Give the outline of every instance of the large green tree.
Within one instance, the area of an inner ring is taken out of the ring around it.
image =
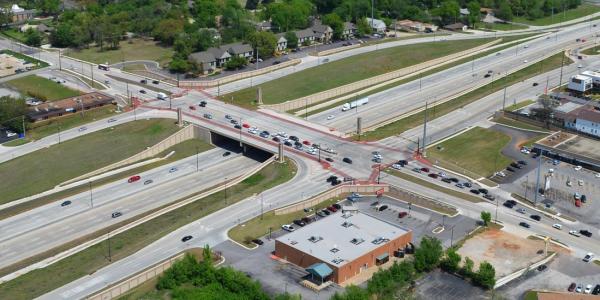
[[[480,12],[481,8],[479,3],[476,1],[472,1],[467,4],[467,8],[469,12],[468,18],[469,24],[472,28],[475,28],[476,24],[480,21]]]
[[[29,28],[25,31],[24,35],[25,39],[25,44],[29,45],[30,46],[37,47],[41,46],[41,45],[43,38],[41,34],[38,31],[31,28]]]
[[[333,38],[334,40],[338,40],[342,39],[343,32],[344,28],[344,22],[341,18],[340,16],[335,13],[331,13],[326,15],[323,17],[323,24],[327,25],[331,27],[333,31]]]
[[[307,0],[288,0],[280,2],[274,2],[268,5],[265,14],[265,19],[271,18],[272,24],[276,27],[278,31],[283,32],[296,29],[305,28],[308,24],[308,18],[314,11],[314,7],[312,3]]]
[[[460,255],[455,251],[457,250],[451,247],[446,251],[446,255],[444,259],[442,259],[441,264],[440,264],[443,269],[449,272],[453,273],[458,271],[459,269],[459,265],[462,259]]]
[[[294,49],[298,47],[298,39],[296,34],[292,31],[287,31],[284,36],[287,41],[287,47],[290,49]]]
[[[484,224],[484,226],[488,226],[488,225],[491,221],[491,213],[486,211],[482,211],[480,215],[481,215],[481,218]]]
[[[14,98],[7,96],[2,96],[0,99],[0,126],[6,127],[16,132],[22,133],[23,129],[22,117],[26,114],[27,106],[24,99],[20,98]]]
[[[277,47],[277,39],[273,33],[264,31],[259,31],[254,33],[249,37],[248,41],[253,48],[258,50],[259,57],[264,58],[268,58],[272,57]]]
[[[479,285],[485,288],[490,289],[494,287],[495,283],[495,270],[493,266],[488,262],[484,261],[480,263],[478,272],[474,275],[474,281]]]
[[[434,237],[425,236],[422,239],[419,246],[415,251],[414,257],[414,261],[415,269],[420,272],[429,271],[437,267],[443,254],[443,249],[440,240]]]

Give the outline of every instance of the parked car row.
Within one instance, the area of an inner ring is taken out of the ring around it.
[[[587,284],[584,289],[583,284],[577,284],[573,281],[569,286],[567,290],[570,292],[582,293],[587,294],[599,295],[600,293],[600,284],[597,284],[594,288],[593,286],[593,289],[591,284]]]
[[[335,203],[329,206],[324,209],[318,211],[312,216],[306,216],[302,218],[293,220],[291,224],[285,224],[280,227],[285,231],[292,232],[296,230],[295,225],[299,227],[303,227],[317,220],[315,217],[318,216],[322,218],[336,212],[342,208],[340,204]]]

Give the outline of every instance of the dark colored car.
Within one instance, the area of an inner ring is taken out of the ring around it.
[[[495,197],[493,195],[489,194],[486,194],[482,197],[484,198],[491,201],[495,200]]]
[[[329,162],[333,162],[334,160],[332,158],[328,157],[324,159]]]
[[[307,217],[303,217],[301,220],[306,224],[308,224],[312,222],[313,220],[311,218]]]
[[[527,165],[527,162],[522,160],[520,160],[516,163],[523,165]]]
[[[241,125],[237,124],[233,126],[235,127],[233,128],[240,129],[243,127]]]
[[[449,178],[450,181],[456,183],[460,182],[459,181],[457,178],[451,177],[453,178]]]
[[[599,295],[600,293],[600,284],[597,284],[594,288],[592,292],[593,295]]]
[[[140,79],[140,83],[145,84],[147,84],[147,80],[146,79],[142,79],[141,81]]]
[[[380,212],[385,210],[389,207],[387,205],[383,205],[379,207],[378,210],[379,212],[380,210]]]
[[[519,225],[526,228],[530,228],[530,225],[528,223],[524,222],[520,222]]]
[[[139,90],[139,93],[146,94],[146,91],[142,89],[143,90]]]
[[[291,135],[293,136],[289,136],[289,139],[295,141],[295,142],[299,142],[299,138],[295,136]]]
[[[591,237],[592,236],[592,232],[591,232],[587,230],[582,230],[578,231],[581,232],[579,233],[587,237]]]
[[[470,188],[472,187],[472,184],[468,182],[467,182],[463,183],[464,188],[465,187]]]
[[[122,213],[120,212],[114,212],[111,214],[112,218],[116,218],[122,215]]]
[[[488,194],[488,190],[484,188],[479,188],[478,191],[483,194]]]
[[[404,167],[404,166],[408,164],[408,161],[406,160],[399,160],[397,163],[402,166]]]
[[[453,182],[449,179],[451,178],[444,177],[446,178],[442,178],[441,181],[448,183],[452,183]]]
[[[484,78],[487,78],[491,76],[489,73],[487,74],[486,75],[485,73]]]
[[[329,210],[325,209],[324,209],[320,212],[322,212],[326,215],[330,215],[331,213]]]
[[[511,209],[515,206],[514,205],[507,201],[503,203],[504,206]]]
[[[159,84],[159,81],[157,80],[153,80],[152,83],[155,84]]]
[[[62,207],[70,205],[72,202],[68,200],[61,203],[61,205]]]
[[[229,156],[231,153],[232,152],[227,151],[223,153],[222,156],[225,157]]]
[[[470,192],[476,195],[479,195],[480,193],[480,191],[476,189],[471,189]]]
[[[536,221],[540,221],[541,219],[542,218],[538,215],[531,215],[530,218],[536,220]]]
[[[538,84],[539,83],[535,82],[531,85],[536,86],[538,86]]]
[[[576,283],[574,282],[573,282],[569,285],[568,290],[569,292],[573,292],[574,291],[576,287]]]
[[[582,194],[580,197],[581,202],[586,203],[587,198],[586,195]]]
[[[265,244],[264,243],[262,240],[258,239],[253,239],[252,242],[260,246],[261,245]]]
[[[201,107],[206,107],[207,103],[206,101],[201,101],[199,105]]]
[[[517,169],[521,169],[522,167],[522,166],[514,162],[510,164],[510,166]]]
[[[343,162],[350,164],[352,164],[352,160],[350,158],[346,157],[344,157],[343,160]]]
[[[424,167],[419,170],[422,172],[429,173],[430,171],[428,168]]]
[[[271,64],[276,65],[281,63],[281,62],[277,60],[275,61]]]
[[[545,265],[541,265],[537,267],[537,270],[541,272],[547,269],[547,266]]]
[[[287,140],[286,142],[285,140],[284,145],[291,147],[294,145],[290,142],[288,141]]]
[[[302,227],[306,225],[306,223],[299,219],[297,219],[292,222],[297,225]]]
[[[427,175],[430,177],[436,179],[439,177],[438,175],[434,173],[431,173]]]
[[[184,236],[181,240],[182,242],[186,242],[192,239],[193,237],[190,235],[186,235],[188,236]]]
[[[398,217],[399,218],[403,218],[407,216],[409,214],[406,212],[399,212]]]
[[[336,203],[332,205],[334,207],[339,210],[340,208],[341,210],[341,205]]]
[[[272,140],[276,142],[280,142],[280,138],[278,137],[273,137]]]
[[[514,206],[517,205],[517,201],[515,200],[509,199],[511,200],[506,200],[507,203],[509,203]]]
[[[326,212],[321,211],[317,211],[319,212],[316,212],[316,216],[317,215],[321,217],[324,217],[328,215],[324,213]]]
[[[338,177],[334,175],[332,175],[328,177],[326,181],[328,182],[332,182],[337,181]]]
[[[332,212],[336,212],[338,210],[334,207],[332,206],[328,206],[330,207],[327,207],[327,211],[328,210]]]
[[[510,167],[509,167],[507,167],[506,170],[512,172],[516,171],[512,168]]]

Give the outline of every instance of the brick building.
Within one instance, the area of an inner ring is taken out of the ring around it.
[[[82,95],[63,99],[55,101],[48,101],[42,104],[31,107],[27,113],[27,117],[34,122],[45,120],[91,109],[114,103],[114,98],[105,94],[97,92],[92,92]]]
[[[394,251],[403,250],[412,240],[412,231],[407,231],[396,226],[361,213],[342,213],[338,212],[314,222],[276,239],[275,244],[275,255],[301,267],[306,268],[309,273],[319,277],[317,281],[332,281],[339,284],[369,268],[387,262]]]

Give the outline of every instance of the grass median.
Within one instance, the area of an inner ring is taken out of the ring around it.
[[[512,21],[516,23],[521,23],[529,25],[540,26],[544,26],[551,25],[568,21],[587,16],[600,11],[600,7],[595,5],[585,3],[587,4],[582,4],[576,8],[562,11],[558,7],[554,15],[544,17],[531,20],[524,17],[514,17]]]
[[[477,39],[454,41],[443,41],[413,44],[389,48],[356,55],[310,68],[258,85],[262,88],[263,100],[264,104],[273,104],[295,99],[389,72],[476,47],[494,40],[492,37],[483,39]],[[255,108],[255,101],[257,87],[252,87],[221,96],[223,100],[229,101],[233,98],[233,103],[244,107]]]
[[[169,61],[173,53],[172,48],[159,46],[157,42],[151,40],[135,39],[130,39],[132,40],[120,42],[118,49],[100,51],[100,48],[96,46],[78,50],[70,49],[65,55],[78,59],[98,64],[113,64],[125,61],[140,60],[146,60],[155,61],[162,65]]]
[[[15,79],[6,82],[7,85],[17,90],[22,94],[46,101],[54,101],[70,97],[77,96],[81,94],[79,91],[69,88],[49,79],[34,75],[29,75],[27,76]]]
[[[528,130],[544,131],[549,132],[547,129],[537,126],[521,121],[506,117],[502,116],[498,117],[496,117],[491,121],[501,124],[512,127]]]
[[[50,189],[63,182],[139,153],[147,147],[154,145],[177,131],[179,127],[172,120],[164,119],[153,119],[151,120],[141,120],[111,127],[51,146],[11,160],[0,164],[0,174],[11,174],[11,176],[4,176],[0,183],[0,204],[5,203],[42,192]]]
[[[167,213],[110,238],[111,252],[112,261],[115,262],[132,254],[180,227],[197,220],[207,215],[253,195],[269,189],[286,182],[293,178],[296,172],[296,166],[290,160],[282,164],[273,162],[255,174],[238,184],[230,187],[225,191],[215,193]],[[32,299],[86,275],[90,274],[110,264],[108,260],[108,241],[104,241],[42,269],[35,270],[10,281],[0,285],[0,295],[7,299]],[[97,235],[106,234],[110,229],[97,233]]]
[[[585,55],[598,55],[600,51],[600,46],[597,45],[590,48],[584,50],[579,53],[581,53]]]
[[[392,169],[389,168],[384,171],[387,173],[397,177],[414,183],[449,195],[458,198],[474,203],[483,202],[482,198],[466,193],[462,192],[449,188],[444,187],[431,182],[425,179]],[[443,213],[451,214],[456,211],[441,211],[437,209],[433,209]],[[434,208],[428,207],[432,209]]]
[[[468,131],[444,141],[434,146],[430,147],[427,151],[428,160],[438,165],[469,176],[476,180],[479,177],[488,177],[500,169],[503,169],[513,161],[500,152],[511,141],[511,137],[501,132],[490,129],[478,127],[474,127]]]
[[[553,70],[560,67],[564,53],[560,52],[539,62],[522,69],[507,76],[505,76],[477,89],[460,96],[439,104],[433,103],[434,106],[429,106],[428,120],[430,121],[443,116],[457,109],[465,106],[493,93],[520,82],[533,76]],[[397,135],[405,131],[422,125],[424,118],[424,112],[421,111],[373,130],[365,133],[360,136],[360,140],[365,141],[374,141]],[[568,58],[565,58],[565,65],[574,62]],[[358,141],[359,137],[356,134],[353,138]]]
[[[311,207],[312,211],[307,213],[302,210],[296,212],[278,215],[276,215],[274,211],[269,211],[260,216],[254,218],[242,224],[236,226],[229,230],[228,235],[231,239],[239,243],[250,247],[254,246],[253,239],[261,238],[269,233],[269,228],[273,231],[278,231],[282,225],[292,223],[293,220],[312,215],[317,211],[325,208],[345,198],[343,197],[336,197],[325,201]]]

